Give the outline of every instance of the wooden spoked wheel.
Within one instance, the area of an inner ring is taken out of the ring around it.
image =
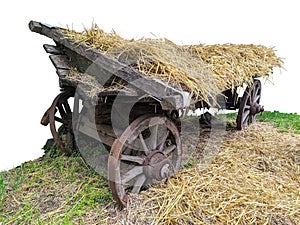
[[[41,122],[44,126],[50,124],[50,129],[55,143],[59,149],[67,155],[71,155],[71,151],[75,145],[74,136],[72,128],[72,111],[68,100],[74,96],[74,92],[71,90],[66,90],[59,94],[54,100],[52,104],[48,110],[47,110],[42,118]]]
[[[128,198],[127,195],[128,192],[135,193],[139,193],[142,187],[143,186],[151,184],[156,180],[162,180],[171,176],[180,168],[182,153],[181,141],[178,129],[172,121],[166,117],[154,115],[143,115],[132,122],[122,134],[121,137],[115,140],[112,146],[110,156],[108,162],[108,175],[111,189],[115,199],[121,206],[125,206]]]
[[[237,129],[240,130],[248,126],[255,121],[256,114],[257,114],[264,111],[264,107],[259,104],[260,103],[261,95],[261,91],[262,87],[261,86],[261,82],[258,80],[254,80],[254,82],[252,86],[248,86],[245,91],[241,100],[238,113],[237,120]]]

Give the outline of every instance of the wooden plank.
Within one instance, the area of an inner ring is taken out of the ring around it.
[[[71,87],[69,86],[74,87],[76,88],[77,86],[77,84],[75,84],[68,79],[62,78],[60,78],[59,81],[59,87],[62,88]]]
[[[93,121],[90,121],[89,117],[84,115],[80,115],[80,119],[79,126],[84,125],[85,127],[89,127],[111,137],[116,138],[116,136],[114,130],[110,125],[102,124],[97,124]]]
[[[111,137],[96,131],[90,127],[82,125],[81,124],[78,131],[79,131],[84,134],[90,137],[95,139],[96,140],[109,146],[112,146],[113,143],[115,139],[114,139]]]
[[[62,69],[69,70],[71,67],[70,61],[66,55],[50,55],[49,57],[51,61],[57,70],[58,69]]]
[[[59,47],[57,46],[46,44],[43,45],[43,46],[46,52],[52,54],[56,55],[60,55],[63,54],[63,53]]]
[[[186,106],[184,99],[183,93],[165,84],[159,80],[152,78],[145,77],[144,75],[126,65],[121,63],[106,56],[102,54],[96,49],[88,49],[88,47],[79,42],[75,42],[67,38],[60,32],[54,27],[36,22],[32,21],[28,24],[31,31],[39,33],[48,37],[52,39],[56,42],[64,46],[72,51],[82,57],[91,64],[95,65],[95,70],[91,70],[91,75],[95,76],[98,81],[102,84],[103,80],[103,76],[110,76],[114,75],[117,76],[131,84],[137,88],[154,97],[159,101],[163,99],[168,96],[168,97],[172,98],[173,95],[181,96],[181,99],[175,101],[174,109],[182,108]]]
[[[160,103],[163,109],[166,110],[171,110],[175,108],[176,108],[176,106],[181,104],[182,99],[181,96],[177,95],[174,95],[170,97],[169,96],[164,98]]]
[[[98,97],[113,96],[122,96],[135,97],[139,97],[139,96],[135,90],[131,89],[127,90],[122,90],[118,91],[114,90],[107,90],[99,93],[98,96]]]
[[[107,145],[111,146],[114,141],[116,137],[113,130],[111,126],[106,125],[102,124],[101,125],[90,122],[88,117],[81,115],[80,116],[78,125],[77,130],[84,134],[88,135],[88,136],[93,138]]]
[[[56,71],[58,75],[60,78],[64,78],[68,75],[70,74],[70,70],[68,69],[57,69],[57,71]]]

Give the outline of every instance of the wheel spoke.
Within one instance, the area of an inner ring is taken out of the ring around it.
[[[69,123],[65,120],[56,116],[54,116],[55,121],[59,122],[66,125]]]
[[[143,167],[141,166],[137,166],[132,169],[128,171],[122,176],[121,181],[123,185],[124,185],[135,177],[143,173]]]
[[[249,101],[251,106],[253,104],[254,100],[254,90],[253,88],[250,92]]]
[[[157,145],[158,133],[158,125],[156,125],[152,127],[151,132],[150,141],[149,145],[150,149],[156,149]]]
[[[257,95],[255,98],[254,102],[259,103],[260,95]]]
[[[122,154],[120,157],[121,160],[126,161],[135,162],[141,165],[143,164],[144,160],[144,159],[138,156],[134,156],[126,155]]]
[[[65,110],[65,111],[67,114],[68,115],[72,114],[72,112],[69,104],[68,101],[66,101],[63,103]]]
[[[251,91],[251,98],[252,102],[253,102],[255,98],[255,94],[256,90],[254,86]]]
[[[162,151],[165,143],[169,134],[169,130],[168,129],[166,133],[161,140],[162,141],[160,145],[158,150],[161,151]]]
[[[163,150],[163,152],[166,156],[167,155],[172,152],[172,151],[176,149],[176,145],[173,144],[173,145],[168,146],[167,148]]]
[[[255,92],[254,96],[258,96],[260,94],[258,94],[260,90],[261,89],[257,86],[256,85]]]
[[[62,118],[66,118],[67,115],[65,111],[62,106],[63,105],[58,105],[57,107]]]
[[[131,192],[135,194],[139,193],[141,188],[145,182],[147,178],[144,174],[140,174],[142,175],[139,175],[135,183],[134,184],[133,188]]]
[[[248,94],[246,97],[245,104],[247,105],[251,105],[252,103],[251,94]]]
[[[146,155],[149,153],[149,150],[142,135],[142,133],[139,134],[139,139],[142,145],[144,151]]]
[[[242,119],[242,124],[246,124],[244,123],[248,122],[250,111],[251,110],[248,110],[244,112]]]

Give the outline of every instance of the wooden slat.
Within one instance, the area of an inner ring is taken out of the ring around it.
[[[141,165],[143,165],[144,159],[142,157],[136,156],[127,155],[121,154],[120,159],[126,161],[135,162]]]
[[[57,71],[56,71],[59,77],[62,78],[63,78],[70,74],[70,70],[68,69],[57,69]]]
[[[103,124],[96,124],[90,121],[88,117],[83,115],[80,115],[80,117],[77,129],[81,132],[95,139],[100,141],[105,144],[111,146],[114,141],[116,137],[113,129],[111,126]]]
[[[174,95],[172,96],[168,96],[162,99],[162,101],[160,103],[163,109],[166,110],[171,110],[175,108],[176,108],[176,106],[180,105],[182,101],[182,96],[180,95]]]
[[[56,46],[47,44],[44,44],[43,46],[46,52],[52,54],[56,55],[60,55],[63,54],[60,48]]]
[[[50,55],[49,57],[56,69],[63,69],[67,70],[71,68],[70,62],[67,56],[65,55]]]

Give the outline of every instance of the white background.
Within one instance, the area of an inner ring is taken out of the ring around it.
[[[262,44],[270,47],[274,46],[279,56],[285,58],[285,70],[279,71],[275,70],[273,81],[274,85],[264,85],[262,102],[267,110],[278,110],[284,112],[296,112],[300,115],[299,94],[299,56],[300,50],[299,43],[300,37],[298,32],[300,19],[299,8],[296,0],[284,0],[280,1],[270,0],[205,0],[190,0],[181,1],[155,0],[135,1],[131,0],[66,1],[57,0],[47,1],[17,1],[11,0],[1,5],[0,11],[1,47],[1,77],[0,81],[1,105],[0,115],[1,123],[0,170],[7,169],[16,166],[25,161],[34,159],[42,155],[41,149],[45,142],[51,135],[48,127],[40,126],[40,118],[51,103],[53,98],[59,93],[58,80],[55,70],[42,47],[44,43],[52,43],[51,40],[31,32],[28,28],[29,21],[34,20],[58,26],[70,26],[79,31],[83,30],[83,25],[90,26],[93,20],[108,33],[113,29],[126,38],[149,36],[151,32],[159,36],[168,38],[178,44],[192,44],[243,43]]]

